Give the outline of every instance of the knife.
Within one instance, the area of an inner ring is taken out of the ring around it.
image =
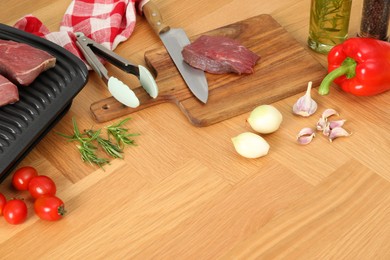
[[[190,44],[190,41],[183,29],[179,28],[171,28],[163,22],[163,20],[158,8],[152,1],[149,1],[141,7],[146,19],[158,36],[159,36],[178,70],[191,91],[198,99],[204,103],[206,103],[208,98],[208,83],[204,71],[192,67],[185,62],[181,52],[184,46]]]

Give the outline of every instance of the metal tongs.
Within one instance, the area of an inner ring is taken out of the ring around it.
[[[108,89],[114,98],[124,105],[134,108],[140,105],[139,100],[133,91],[124,83],[113,76],[109,76],[107,70],[99,60],[96,55],[101,57],[122,70],[128,73],[135,75],[140,81],[141,85],[152,98],[156,98],[158,94],[158,88],[153,76],[146,68],[140,65],[133,65],[127,60],[116,54],[102,45],[95,42],[80,32],[75,33],[77,39],[76,43],[83,54],[86,60],[94,71],[101,77],[108,87]]]

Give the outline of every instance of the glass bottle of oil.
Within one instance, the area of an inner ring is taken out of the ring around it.
[[[311,0],[310,19],[308,46],[315,51],[321,53],[328,53],[332,47],[343,42],[348,36],[349,23],[351,10],[352,0]]]

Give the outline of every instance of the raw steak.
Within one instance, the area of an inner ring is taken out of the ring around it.
[[[183,48],[182,53],[184,60],[190,65],[196,68],[215,74],[220,74],[232,72],[239,74],[250,74],[254,72],[253,67],[260,58],[261,57],[246,48],[237,41],[227,37],[219,36],[209,36],[203,35],[192,43]]]
[[[13,41],[3,40],[0,39],[0,73],[14,83],[26,86],[32,83],[37,78],[39,74],[46,70],[55,66],[56,58],[44,51],[23,43],[18,43]]]
[[[19,95],[17,87],[11,82],[6,78],[0,75],[0,107],[5,105],[13,103],[19,101]]]

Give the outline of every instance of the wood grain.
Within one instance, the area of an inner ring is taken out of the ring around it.
[[[193,125],[201,127],[207,126],[250,111],[259,103],[269,104],[301,92],[306,88],[307,82],[312,81],[317,86],[327,71],[279,24],[269,15],[263,14],[204,33],[202,35],[217,35],[233,38],[252,51],[259,55],[261,59],[255,67],[253,74],[247,75],[226,74],[220,75],[206,73],[209,86],[209,98],[206,104],[198,101],[192,94],[181,77],[164,47],[149,51],[144,54],[146,62],[157,77],[156,81],[159,87],[159,97],[152,99],[146,95],[144,90],[140,87],[135,90],[140,99],[141,105],[135,109],[126,107],[120,104],[114,98],[108,98],[91,105],[91,111],[98,122],[108,121],[163,102],[171,102],[177,105],[183,113]],[[197,38],[199,36],[192,36],[191,41]]]
[[[380,177],[356,161],[352,160],[343,165],[314,190],[308,193],[295,203],[280,216],[276,218],[225,255],[225,259],[319,259],[361,259],[362,255],[367,259],[386,259],[390,257],[390,249],[384,246],[390,238],[390,229],[388,225],[381,225],[381,221],[390,222],[390,197],[388,193],[390,186],[389,182]]]
[[[7,198],[24,197],[29,210],[27,222],[13,227],[0,218],[0,259],[249,259],[389,259],[390,217],[390,92],[372,97],[358,97],[350,95],[333,85],[329,96],[319,96],[315,88],[311,94],[318,104],[318,110],[313,116],[306,118],[294,116],[291,111],[293,105],[304,92],[297,93],[272,103],[283,115],[282,125],[277,132],[263,136],[270,145],[269,155],[252,161],[239,156],[233,148],[231,138],[243,132],[252,131],[246,122],[249,111],[206,127],[195,127],[173,102],[163,102],[104,123],[96,122],[90,112],[91,104],[111,96],[106,87],[96,74],[91,71],[88,84],[75,99],[69,111],[20,164],[34,166],[40,174],[50,176],[57,185],[57,194],[65,203],[68,213],[62,220],[57,222],[42,221],[33,213],[33,201],[27,192],[16,192],[11,185],[11,177],[6,178],[0,185],[0,190]],[[295,40],[292,45],[304,51],[325,70],[326,56],[311,52],[306,45],[308,29],[310,0],[267,1],[263,0],[230,0],[200,1],[155,0],[163,15],[165,22],[173,27],[183,27],[188,35],[197,35],[267,13]],[[72,134],[72,118],[76,119],[80,129],[95,128],[105,132],[105,127],[127,117],[132,117],[126,125],[130,132],[141,134],[134,138],[137,146],[126,148],[123,160],[113,160],[103,170],[82,162],[75,143],[69,143],[55,133]],[[61,18],[71,0],[30,0],[24,1],[0,1],[0,20],[12,26],[17,19],[28,13],[38,16],[51,31],[58,31]],[[353,134],[349,137],[339,138],[331,143],[319,133],[310,145],[301,146],[296,143],[296,135],[301,128],[315,125],[322,112],[328,108],[336,109],[342,118],[347,120],[344,127]],[[161,42],[142,16],[137,16],[137,23],[131,37],[117,47],[116,52],[135,63],[145,65],[144,53],[161,49]],[[359,28],[362,0],[352,2],[350,35],[354,35]],[[127,75],[108,64],[107,68],[113,76],[125,80]],[[277,74],[287,80],[299,82],[291,72]],[[262,61],[269,67],[280,60],[270,56]],[[291,56],[287,47],[280,53],[288,63]],[[269,75],[263,75],[267,81],[276,76],[274,71],[269,71]],[[310,70],[298,76],[312,78]],[[275,52],[270,45],[262,51]],[[278,67],[284,72],[283,63]]]

